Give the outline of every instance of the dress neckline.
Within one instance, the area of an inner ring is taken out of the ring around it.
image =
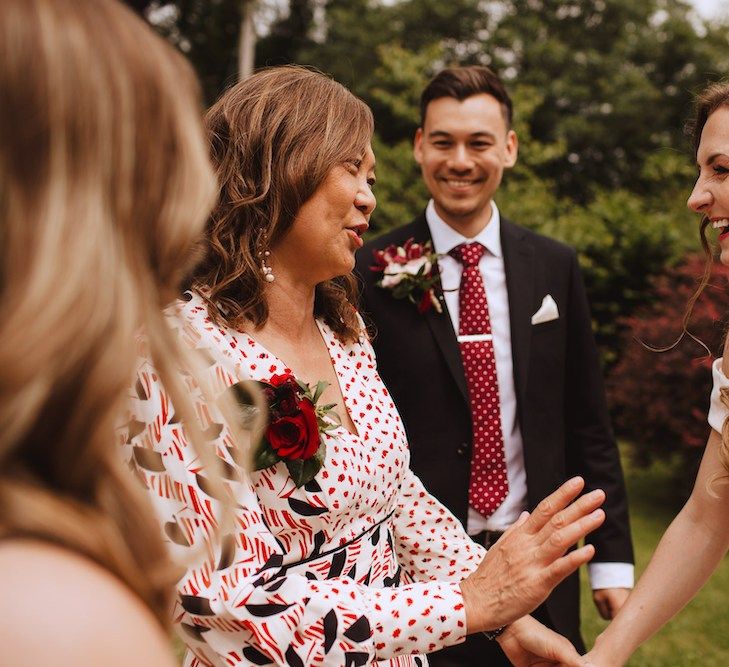
[[[361,426],[355,419],[347,395],[341,381],[342,374],[338,367],[336,355],[331,354],[334,346],[344,347],[325,322],[318,318],[314,318],[326,348],[342,398],[343,407],[347,412],[351,421],[355,428],[354,433],[340,423],[333,431],[344,433],[358,440],[361,438]],[[246,336],[253,344],[264,352],[287,372],[294,374],[291,368],[277,355],[271,351],[252,335],[245,331],[234,330],[234,333]]]

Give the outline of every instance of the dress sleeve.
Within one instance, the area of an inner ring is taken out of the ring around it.
[[[459,582],[475,570],[487,551],[468,537],[462,525],[451,512],[426,490],[418,477],[408,467],[401,485],[398,505],[395,516],[395,528],[396,550],[401,564],[412,580],[417,581],[439,580]],[[367,367],[372,374],[371,382],[384,386],[377,372],[375,353],[367,336],[363,335],[362,344],[370,362]]]
[[[459,521],[440,502],[427,492],[419,478],[408,468],[401,487],[399,504],[395,517],[395,547],[400,562],[413,580],[420,581],[434,580],[460,582],[476,569],[485,556],[486,550],[469,538]]]
[[[404,654],[429,652],[462,640],[465,635],[465,612],[458,583],[420,582],[396,588],[375,589],[342,577],[318,581],[287,571],[284,549],[270,530],[251,481],[236,463],[236,448],[229,431],[213,406],[205,403],[197,386],[188,378],[187,386],[207,439],[228,473],[221,489],[236,508],[231,529],[219,529],[220,493],[195,453],[151,364],[142,358],[131,397],[130,422],[118,433],[126,461],[143,480],[171,548],[173,559],[187,568],[179,583],[174,615],[184,639],[200,665],[220,664],[331,665],[359,665]]]
[[[710,407],[708,415],[708,421],[710,426],[716,431],[722,433],[724,423],[729,415],[729,409],[722,400],[722,390],[729,391],[729,379],[724,374],[722,370],[722,357],[713,361],[712,368],[713,385],[710,400]]]

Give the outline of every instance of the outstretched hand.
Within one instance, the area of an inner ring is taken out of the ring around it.
[[[599,507],[605,499],[605,493],[598,489],[575,500],[584,487],[584,480],[577,477],[568,481],[540,503],[531,515],[525,512],[488,552],[477,569],[461,582],[466,612],[468,633],[491,630],[510,623],[530,612],[544,601],[554,587],[594,555],[594,548],[591,544],[565,554],[569,547],[600,526],[604,519],[604,513]]]
[[[500,645],[507,657],[515,667],[546,667],[557,665],[568,667],[579,667],[583,664],[583,660],[572,644],[565,638],[544,626],[531,616],[526,616],[512,623],[498,639]]]

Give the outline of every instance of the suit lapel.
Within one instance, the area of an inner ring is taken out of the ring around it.
[[[444,312],[439,313],[432,309],[425,313],[425,319],[453,377],[465,401],[469,402],[467,386],[462,364],[460,349],[447,307],[442,295],[438,294]],[[414,221],[414,238],[418,241],[432,240],[424,213]]]
[[[442,301],[443,313],[437,313],[432,309],[426,313],[426,318],[432,334],[441,351],[461,393],[467,404],[469,400],[465,376],[463,369],[459,345],[444,301]]]
[[[534,264],[534,246],[526,240],[524,231],[502,218],[501,223],[501,236],[508,296],[515,385],[518,399],[517,406],[524,405],[532,329],[531,318],[534,302],[535,279]]]

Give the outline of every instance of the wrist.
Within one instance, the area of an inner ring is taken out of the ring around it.
[[[481,633],[487,640],[492,641],[496,640],[498,638],[508,629],[509,625],[505,625],[500,627],[493,630],[486,630]]]
[[[475,583],[469,576],[460,582],[460,586],[466,615],[466,634],[473,634],[479,632],[493,632],[506,626],[508,619],[500,618],[491,607],[488,601],[488,594],[484,592],[484,585]]]
[[[479,611],[479,598],[477,588],[468,577],[460,582],[460,587],[464,605],[466,618],[466,630],[467,634],[471,634],[479,632],[485,629],[480,621],[482,615]]]

